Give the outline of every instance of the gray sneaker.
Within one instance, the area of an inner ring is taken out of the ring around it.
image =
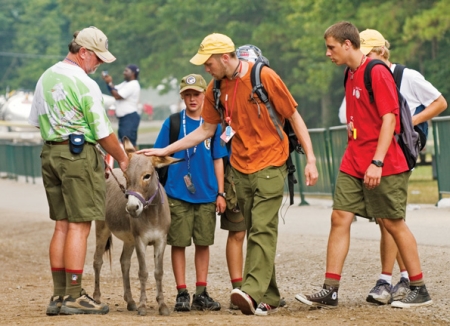
[[[410,290],[410,283],[409,279],[402,277],[398,283],[393,287],[391,292],[392,300],[393,301],[400,301],[406,297]]]
[[[296,294],[295,299],[307,305],[312,306],[326,308],[336,308],[338,305],[338,288],[324,284],[322,290],[316,293],[310,295]]]
[[[391,300],[391,285],[387,282],[384,280],[379,279],[376,284],[374,288],[370,291],[366,299],[367,302],[383,305],[388,304]]]
[[[106,314],[109,312],[109,308],[107,304],[97,302],[92,298],[83,290],[79,293],[82,295],[78,298],[74,299],[69,295],[64,296],[63,302],[60,311],[61,315],[86,314]]]
[[[409,308],[421,306],[431,305],[433,302],[430,297],[425,285],[420,286],[410,286],[410,290],[407,296],[403,300],[399,301],[395,301],[391,303],[391,307],[398,308]]]
[[[190,311],[190,296],[188,292],[189,291],[184,291],[178,294],[177,293],[176,301],[175,305],[174,310],[175,311],[183,312]]]
[[[46,313],[48,316],[52,316],[59,315],[63,300],[64,299],[60,296],[52,296],[49,304],[47,307]]]

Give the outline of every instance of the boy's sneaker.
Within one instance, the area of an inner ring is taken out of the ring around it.
[[[395,301],[391,303],[391,307],[400,308],[410,308],[414,307],[430,305],[433,303],[430,297],[425,285],[420,286],[410,286],[410,290],[406,297],[400,301]]]
[[[231,300],[232,304],[237,305],[243,314],[248,315],[254,315],[255,313],[255,304],[252,298],[246,293],[237,288],[232,290],[231,295]]]
[[[191,308],[193,310],[202,310],[200,311],[206,310],[217,311],[221,309],[221,306],[219,302],[214,301],[214,299],[210,297],[206,289],[199,295],[194,294],[192,303]]]
[[[393,287],[391,292],[392,300],[393,301],[400,301],[405,298],[410,290],[410,282],[408,278],[406,278],[402,277],[398,283]]]
[[[182,292],[177,294],[176,301],[174,309],[174,311],[184,312],[186,311],[190,311],[190,296],[187,290]]]
[[[295,299],[307,305],[311,306],[327,308],[336,308],[338,305],[338,287],[335,287],[324,284],[322,290],[316,293],[310,295],[296,294]]]
[[[255,311],[255,315],[262,316],[266,316],[273,313],[277,311],[277,307],[273,307],[268,304],[261,302]]]
[[[101,303],[97,303],[94,299],[87,295],[87,294],[83,289],[80,294],[82,295],[78,298],[74,299],[69,295],[64,296],[63,302],[60,311],[61,315],[86,314],[106,314],[109,312],[109,308],[107,304]]]
[[[51,297],[49,305],[47,307],[46,314],[49,316],[59,315],[61,307],[62,305],[63,299],[61,296],[57,296],[57,295]]]
[[[376,284],[374,288],[370,291],[366,299],[367,302],[383,305],[388,304],[391,300],[391,285],[387,282],[385,280],[379,279]]]

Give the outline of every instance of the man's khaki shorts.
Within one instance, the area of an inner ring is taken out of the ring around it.
[[[61,220],[68,219],[69,222],[84,222],[105,219],[105,210],[106,188],[104,170],[104,163],[101,155],[94,145],[85,142],[83,150],[80,154],[72,154],[69,149],[69,144],[56,145],[44,144],[41,152],[42,172],[43,180],[49,206],[51,220]]]
[[[167,244],[178,247],[187,247],[191,245],[191,237],[193,240],[194,244],[202,246],[209,246],[214,244],[214,236],[216,224],[216,203],[210,203],[194,204],[172,198],[168,198],[171,214],[171,224],[167,240]]]
[[[333,209],[351,212],[359,216],[369,218],[405,219],[408,183],[411,172],[406,172],[394,175],[386,176],[381,178],[380,185],[374,189],[370,190],[365,187],[363,183],[363,179],[356,178],[345,173],[339,172],[337,179],[334,197]]]

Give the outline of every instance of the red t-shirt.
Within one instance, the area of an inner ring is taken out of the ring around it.
[[[245,76],[236,80],[221,80],[221,103],[228,106],[231,116],[231,126],[236,133],[233,137],[230,164],[239,171],[246,174],[253,173],[269,166],[281,166],[285,163],[289,153],[288,148],[288,136],[281,140],[264,104],[254,95],[258,102],[257,105],[250,97],[252,88],[250,76],[253,63],[249,63],[249,69]],[[261,80],[266,90],[280,120],[290,117],[294,114],[297,104],[281,79],[272,69],[263,68],[261,72]],[[203,119],[209,123],[216,124],[221,122],[220,115],[214,107],[213,80],[208,86],[202,112]]]
[[[364,83],[364,71],[371,58],[367,58],[364,64],[355,71],[353,75],[349,73],[345,89],[346,102],[347,108],[347,121],[353,123],[357,135],[356,139],[349,137],[347,149],[344,154],[340,168],[341,171],[358,178],[363,178],[366,171],[374,157],[382,124],[382,116],[389,113],[395,114],[396,118],[396,123],[395,132],[400,132],[399,107],[396,85],[390,72],[386,68],[379,65],[374,66],[371,73],[372,77],[372,85],[374,96],[374,103],[370,103],[369,95]],[[384,159],[384,166],[382,170],[382,176],[397,174],[408,171],[407,162],[401,149],[393,135],[391,143]]]

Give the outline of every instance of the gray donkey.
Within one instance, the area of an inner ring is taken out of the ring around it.
[[[162,288],[163,266],[163,259],[168,231],[171,223],[169,206],[167,196],[163,187],[159,182],[155,169],[180,161],[171,157],[149,157],[142,154],[135,154],[135,150],[128,138],[124,137],[123,144],[130,160],[129,166],[124,174],[118,169],[113,169],[113,177],[109,177],[107,181],[106,206],[106,216],[105,221],[96,221],[96,248],[94,256],[95,288],[93,296],[96,301],[100,302],[100,273],[103,262],[103,253],[108,253],[111,261],[112,233],[123,242],[123,248],[120,260],[123,280],[124,296],[129,311],[137,310],[139,315],[146,315],[146,284],[148,277],[148,272],[145,259],[145,253],[147,245],[154,245],[154,262],[155,266],[154,275],[156,282],[157,301],[159,305],[159,315],[169,315],[169,309],[165,303]],[[136,249],[139,266],[139,274],[141,294],[138,308],[132,297],[129,274],[132,253]],[[124,185],[126,180],[126,192]]]

